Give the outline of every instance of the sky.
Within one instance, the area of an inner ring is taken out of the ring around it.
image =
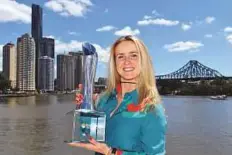
[[[90,42],[95,46],[99,55],[99,59],[96,77],[107,77],[107,64],[110,46],[119,37],[123,35],[134,35],[141,39],[147,47],[153,63],[156,75],[162,75],[170,73],[177,70],[186,64],[189,60],[196,60],[205,65],[218,71],[225,76],[232,76],[232,22],[231,18],[232,12],[231,8],[232,4],[232,0],[223,0],[219,1],[215,0],[140,0],[0,0],[0,70],[2,70],[2,46],[9,42],[16,43],[17,38],[26,33],[31,34],[31,3],[39,4],[43,9],[43,36],[47,37],[51,37],[55,39],[55,51],[56,55],[80,50],[82,42]]]

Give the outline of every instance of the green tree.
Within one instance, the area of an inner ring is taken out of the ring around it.
[[[10,81],[4,78],[4,77],[0,72],[0,90],[4,91],[5,90],[10,88]]]

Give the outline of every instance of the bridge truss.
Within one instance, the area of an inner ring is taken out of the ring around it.
[[[195,60],[190,60],[189,62],[182,67],[176,71],[173,72],[169,74],[164,75],[160,75],[156,76],[156,79],[181,79],[185,80],[190,79],[208,79],[223,78],[224,76],[222,74],[215,70],[206,66]]]

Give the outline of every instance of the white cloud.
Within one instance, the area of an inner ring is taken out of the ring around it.
[[[170,52],[178,52],[191,51],[195,51],[199,49],[200,47],[205,46],[202,43],[193,41],[189,41],[183,42],[185,41],[182,41],[178,42],[171,44],[164,45],[164,48],[168,50]]]
[[[70,35],[77,36],[81,34],[73,31],[68,31],[68,34]]]
[[[117,28],[111,25],[106,25],[108,26],[104,26],[95,30],[98,32],[107,31],[110,31],[115,29]]]
[[[3,47],[5,45],[0,45],[0,57],[2,57]]]
[[[214,20],[215,22],[215,17],[213,17],[209,16],[205,18],[205,22],[208,24],[211,24]]]
[[[2,58],[3,52],[2,54],[3,50],[3,46],[5,45],[0,45],[0,71],[2,71],[2,62],[3,56]]]
[[[156,19],[150,19],[139,21],[138,20],[137,24],[142,26],[151,25],[159,25],[170,26],[174,26],[179,24],[179,21],[177,21],[167,20],[162,18],[158,18]]]
[[[96,49],[96,50],[98,53],[99,62],[100,61],[106,63],[108,62],[110,53],[109,50],[110,52],[110,47],[104,48],[97,44],[93,44]]]
[[[160,14],[155,10],[153,10],[152,13],[151,17],[150,15],[144,15],[143,20],[145,20],[145,21],[150,19],[154,19],[153,20],[157,17],[160,17],[162,15]]]
[[[50,9],[56,12],[62,12],[63,11],[63,7],[62,4],[57,2],[58,1],[49,1],[45,3],[45,6]]]
[[[154,11],[153,9],[152,14],[157,17],[162,15],[160,14],[155,10]]]
[[[72,51],[76,51],[81,50],[82,44],[84,42],[75,41],[77,40],[72,40],[68,43],[62,41],[58,39],[56,39],[55,42],[55,50],[56,54],[60,54],[64,53],[68,54],[66,52]]]
[[[54,12],[58,12],[61,16],[69,16],[82,17],[87,13],[85,12],[89,11],[89,7],[93,5],[91,1],[92,0],[51,0],[45,3],[45,7],[46,7],[54,11]]]
[[[209,16],[204,19],[199,19],[199,18],[198,16],[194,23],[196,26],[199,26],[206,23],[207,24],[212,24],[212,21],[213,23],[216,19],[216,18],[212,16]]]
[[[226,40],[231,44],[232,44],[232,32],[231,34],[232,30],[232,27],[229,26],[224,28],[224,32],[226,33],[225,36],[226,36]]]
[[[47,35],[49,36],[45,36],[43,37],[55,39],[55,36],[51,35]]]
[[[71,31],[69,31],[68,34],[71,35],[76,35],[78,33]]]
[[[60,15],[64,17],[66,17],[70,16],[69,13],[65,12],[61,12]]]
[[[214,36],[211,34],[207,34],[203,37],[208,38],[212,38]]]
[[[190,29],[191,29],[191,25],[190,24],[186,24],[182,23],[181,28],[185,31],[186,31]]]
[[[232,44],[232,34],[231,34],[226,37],[226,38],[228,42]]]
[[[6,0],[0,0],[0,22],[20,22],[28,24],[31,23],[31,7],[27,6],[27,5],[20,3],[16,2],[18,1]]]
[[[151,19],[153,17],[146,15],[145,14],[144,19]]]
[[[140,33],[139,29],[135,29],[133,30],[128,26],[127,26],[122,29],[115,32],[114,34],[118,36],[131,35],[139,35]]]
[[[226,27],[225,29],[224,27],[224,32],[232,32],[232,27]]]

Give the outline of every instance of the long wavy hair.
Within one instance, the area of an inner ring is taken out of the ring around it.
[[[115,56],[115,47],[119,44],[124,41],[131,41],[135,44],[138,51],[140,55],[140,60],[141,70],[138,78],[137,85],[138,95],[139,93],[138,103],[141,103],[145,98],[149,97],[151,102],[147,103],[148,104],[154,105],[161,102],[160,101],[161,99],[157,89],[155,76],[151,58],[148,53],[148,51],[145,45],[141,40],[134,36],[123,36],[125,37],[121,37],[114,42],[111,48],[110,53],[108,69],[107,87],[104,94],[108,94],[114,90],[116,88],[117,84],[120,84],[120,76],[117,71],[116,67]]]

